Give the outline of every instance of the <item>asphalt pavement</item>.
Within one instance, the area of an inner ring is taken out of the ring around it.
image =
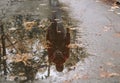
[[[79,62],[75,65],[75,70],[67,71],[64,70],[63,73],[57,73],[56,76],[51,75],[48,79],[38,80],[40,81],[35,81],[35,83],[40,83],[38,82],[45,83],[120,83],[120,22],[120,8],[115,9],[114,6],[111,10],[111,6],[104,3],[99,0],[60,0],[60,2],[66,5],[65,9],[69,10],[69,16],[78,22],[75,28],[77,29],[77,38],[78,44],[82,44],[87,50],[87,51],[90,55],[89,57],[85,58],[84,62],[81,61]],[[8,4],[9,5],[8,9],[6,6],[1,6],[7,4],[7,0],[0,0],[0,8],[2,9],[6,8],[8,13],[7,16],[14,14],[14,12],[19,13],[26,13],[26,12],[39,14],[45,16],[45,17],[48,16],[49,13],[47,13],[41,14],[42,11],[47,10],[46,12],[49,12],[49,9],[46,7],[44,7],[43,6],[46,6],[47,1],[45,0],[44,3],[41,4],[40,0],[30,1],[20,2],[20,3],[15,2],[15,5],[12,5]],[[42,6],[43,8],[40,12],[39,9],[41,9],[41,5]]]

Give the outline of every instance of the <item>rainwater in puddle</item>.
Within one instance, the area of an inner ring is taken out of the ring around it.
[[[48,0],[37,0],[33,1],[31,0],[29,1],[21,0],[21,2],[9,2],[7,5],[5,12],[6,12],[4,16],[3,14],[0,15],[3,15],[3,21],[5,29],[6,37],[6,48],[8,60],[7,60],[9,76],[18,77],[16,76],[20,76],[22,80],[23,79],[25,78],[26,74],[25,72],[30,73],[30,76],[28,75],[27,74],[28,80],[34,79],[35,75],[38,71],[40,72],[44,72],[47,70],[48,60],[47,56],[48,56],[46,48],[46,30],[50,23],[49,18],[51,18],[52,13],[55,9],[57,12],[57,17],[63,21],[63,26],[66,28],[70,28],[71,39],[70,50],[70,56],[68,60],[67,60],[65,64],[65,68],[69,68],[68,69],[73,66],[78,62],[82,60],[84,60],[84,58],[88,56],[88,55],[84,47],[82,47],[82,43],[81,40],[77,40],[77,30],[75,27],[77,23],[71,18],[69,17],[68,12],[62,9],[63,4],[60,5],[59,3],[55,0],[56,1],[52,0],[49,1],[52,1],[53,6],[51,8],[50,2],[48,2]],[[59,4],[60,6],[59,7],[61,8],[56,8],[55,4],[56,5]],[[11,78],[9,77],[9,79],[14,79],[11,77]],[[77,43],[77,42],[81,42],[81,43]],[[31,71],[30,69],[31,67]]]

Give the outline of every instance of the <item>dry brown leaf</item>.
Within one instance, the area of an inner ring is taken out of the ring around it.
[[[12,31],[17,30],[15,29],[17,28],[13,27],[8,30]]]
[[[107,73],[109,72],[101,72],[100,75],[100,77],[105,78],[107,78],[109,74]]]
[[[120,32],[118,32],[113,35],[116,37],[120,37]]]
[[[110,62],[106,62],[105,64],[109,66],[114,66],[114,64]]]
[[[24,75],[24,73],[19,73],[20,76]]]
[[[17,62],[23,61],[22,60],[22,59],[20,54],[16,54],[13,58],[14,61]]]
[[[104,32],[106,32],[110,30],[112,28],[108,26],[104,26],[103,29]]]
[[[71,83],[71,80],[66,80],[62,83]]]
[[[77,48],[78,46],[78,44],[69,44],[68,47],[71,48]]]
[[[103,78],[109,78],[115,76],[120,76],[120,74],[107,71],[101,66],[100,69],[100,77]],[[110,64],[111,66],[111,63]]]
[[[110,8],[113,9],[118,9],[120,7],[116,4],[112,4],[114,5]]]
[[[120,15],[120,12],[117,12],[118,15]]]
[[[109,77],[120,76],[118,73],[111,73],[110,72]]]
[[[37,23],[33,21],[31,22],[24,22],[23,24],[26,30],[30,31],[33,27],[33,25],[34,27]]]
[[[112,73],[105,71],[107,72],[104,71],[100,73],[100,77],[105,78],[113,77],[116,76],[120,76],[118,73]]]
[[[65,10],[69,10],[69,7],[62,7],[59,9]]]
[[[115,14],[120,15],[120,12],[116,12],[115,10]]]
[[[29,61],[27,60],[32,58],[32,54],[26,53],[22,53],[24,54],[16,54],[15,57],[13,57],[14,62],[21,62],[21,61],[26,65],[31,63],[29,62],[27,62]]]
[[[89,75],[87,74],[85,75],[84,76],[83,74],[82,79],[88,79],[89,77]]]
[[[80,74],[76,74],[73,76],[73,80],[74,78],[76,80],[81,78],[81,75]]]
[[[120,8],[117,6],[113,6],[110,8],[114,10]]]
[[[109,9],[108,11],[113,12],[114,10],[113,9]]]
[[[70,28],[70,30],[72,30],[73,31],[77,29],[75,28]]]
[[[46,6],[48,4],[40,4],[40,6]]]
[[[96,0],[96,2],[100,2],[100,0]]]

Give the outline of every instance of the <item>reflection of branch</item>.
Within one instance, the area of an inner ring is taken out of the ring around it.
[[[47,77],[51,76],[50,75],[50,70],[51,62],[49,62],[48,69],[48,73]]]
[[[8,45],[5,47],[9,47],[14,45],[18,43],[18,41],[14,41],[16,42],[12,43],[12,45]],[[0,47],[0,48],[4,48],[2,47]]]
[[[6,36],[5,34],[5,38],[7,38],[7,39],[10,43],[11,44],[4,47],[8,47],[13,46],[14,49],[18,52],[18,51],[14,45],[18,43],[18,41],[15,41],[13,44],[12,42],[9,38],[9,37],[8,33]],[[0,48],[3,48],[2,45]],[[15,32],[14,30],[13,34]],[[0,40],[2,40],[1,37]]]
[[[18,52],[18,51],[14,45],[16,43],[18,42],[16,42],[13,44],[9,38],[8,39],[8,35],[4,36],[7,38],[11,45],[11,47],[12,45],[17,52]]]
[[[0,26],[2,34],[1,39],[2,39],[1,44],[2,42],[2,48],[3,46],[2,51],[2,57],[6,57],[6,49],[5,44],[6,46],[5,39],[5,35],[4,28],[3,24],[1,25]],[[3,64],[4,68],[3,66],[4,75],[7,75],[7,69],[6,71],[7,66],[6,62],[6,58],[4,58],[3,60]]]
[[[1,9],[2,14],[2,16],[3,14],[2,19],[5,18],[5,9]]]
[[[2,61],[1,60],[2,55],[1,52],[1,44],[0,47],[0,72],[1,70],[1,65]]]

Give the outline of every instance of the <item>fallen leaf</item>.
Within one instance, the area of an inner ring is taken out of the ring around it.
[[[71,80],[66,80],[62,83],[71,83]]]
[[[103,29],[104,32],[106,32],[110,30],[112,28],[108,26],[104,26]]]
[[[120,12],[116,12],[116,14],[120,15]]]
[[[59,21],[61,19],[55,19],[53,20]]]
[[[114,64],[110,62],[106,62],[108,63],[104,63],[109,66],[114,66]]]
[[[31,22],[24,22],[23,25],[24,26],[26,30],[30,31],[33,27],[33,25],[34,27],[37,23],[33,21]]]
[[[96,0],[96,2],[100,2],[100,0]]]
[[[81,78],[81,75],[80,74],[76,74],[73,76],[73,80],[74,78],[76,80]]]
[[[100,77],[105,78],[109,77],[108,76],[108,72],[101,72],[100,75]]]
[[[66,10],[70,9],[67,7],[61,7],[60,9]]]
[[[78,46],[78,44],[69,44],[68,47],[71,48],[77,48]]]
[[[83,74],[82,79],[86,79],[85,80],[89,78],[89,75],[87,74],[85,75],[84,76]]]
[[[74,30],[73,31],[77,29],[75,28],[70,28],[70,30]]]
[[[119,7],[115,2],[111,8],[112,9],[118,9]]]
[[[120,76],[118,73],[111,73],[110,72],[109,77]]]
[[[115,10],[111,9],[107,11],[113,12]]]
[[[113,4],[113,6],[109,9],[111,10],[107,10],[113,12],[114,10],[119,8],[120,7],[115,4]]]
[[[104,78],[108,78],[116,76],[120,76],[118,73],[113,73],[105,71],[103,71],[100,73],[100,77]]]
[[[12,31],[17,30],[15,29],[17,28],[13,27],[8,30]]]
[[[24,75],[26,73],[19,73],[20,76]]]
[[[46,6],[48,4],[40,4],[40,6]]]
[[[112,9],[115,10],[113,9],[118,9],[119,7],[120,6],[114,5],[110,8]]]
[[[120,37],[120,32],[118,32],[113,35],[116,37]]]

